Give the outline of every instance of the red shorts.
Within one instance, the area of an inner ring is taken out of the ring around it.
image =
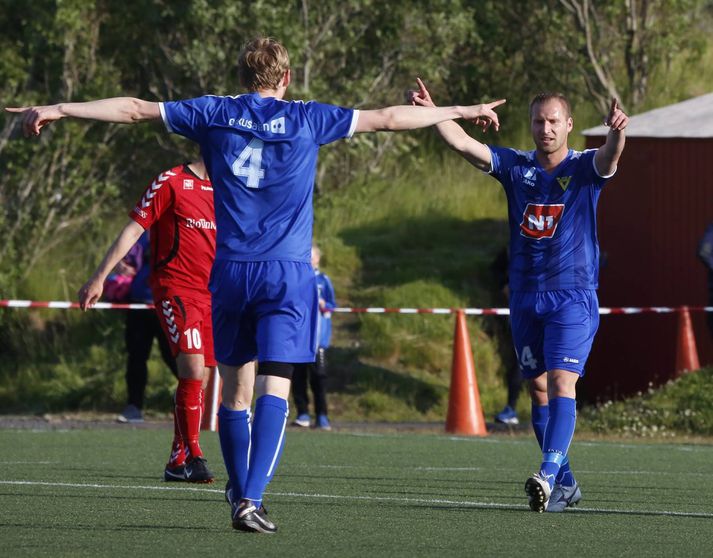
[[[216,366],[214,350],[211,311],[211,301],[209,297],[194,297],[168,289],[161,289],[154,292],[155,297],[154,302],[156,312],[174,356],[179,353],[204,355],[205,367]]]

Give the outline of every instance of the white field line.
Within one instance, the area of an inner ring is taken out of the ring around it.
[[[529,507],[525,505],[486,502],[424,498],[367,496],[285,492],[266,492],[265,495],[279,497],[358,501],[408,503],[424,505],[445,505],[464,508],[525,510]],[[64,483],[37,481],[8,481],[0,480],[0,485],[57,487],[68,488],[118,490],[165,491],[185,491],[223,495],[224,490],[184,486],[178,487],[166,486],[109,485],[103,484],[81,483]],[[578,507],[571,510],[580,513],[590,512],[595,513],[683,517],[704,518],[713,518],[713,513],[703,512],[680,512],[668,510],[627,510],[607,508],[596,508]]]

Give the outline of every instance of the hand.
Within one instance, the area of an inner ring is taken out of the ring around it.
[[[480,127],[483,132],[487,131],[490,127],[492,125],[495,131],[499,131],[499,122],[497,113],[493,109],[507,102],[506,99],[501,99],[493,102],[466,107],[464,107],[465,112],[463,118],[472,121],[476,126]]]
[[[84,311],[94,306],[99,300],[103,292],[103,280],[99,280],[98,278],[92,277],[81,287],[78,293],[80,308]]]
[[[612,130],[617,131],[621,131],[625,129],[629,121],[629,117],[619,108],[617,99],[612,99],[609,113],[604,123],[607,126]]]
[[[415,105],[431,107],[435,107],[436,106],[431,97],[423,82],[420,78],[416,78],[419,89],[417,90],[409,90],[407,93],[407,100],[410,104]]]
[[[17,107],[5,107],[6,112],[18,114],[22,116],[22,122],[23,132],[26,137],[37,136],[40,134],[42,128],[54,121],[60,119],[64,116],[60,111],[57,104],[47,106]]]

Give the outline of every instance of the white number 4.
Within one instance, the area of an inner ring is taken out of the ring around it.
[[[533,370],[535,370],[537,365],[537,361],[534,357],[532,352],[529,346],[525,346],[521,352],[520,361],[523,368],[528,367]]]
[[[200,333],[197,328],[192,328],[184,331],[184,335],[186,336],[187,340],[187,345],[189,350],[196,349],[198,350],[201,349],[202,343]]]
[[[257,138],[253,138],[247,146],[243,150],[234,162],[232,166],[232,171],[235,176],[247,177],[247,187],[252,188],[258,188],[260,180],[264,178],[266,172],[261,168],[262,158],[262,153],[264,142]]]

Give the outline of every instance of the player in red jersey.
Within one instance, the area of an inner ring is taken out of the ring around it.
[[[146,229],[150,229],[151,253],[151,273],[150,280],[156,311],[173,353],[177,358],[179,381],[175,396],[174,437],[171,454],[164,473],[165,481],[212,482],[213,478],[199,444],[201,417],[204,406],[204,389],[212,367],[216,366],[213,347],[211,312],[211,296],[208,290],[208,281],[215,254],[216,232],[212,186],[203,161],[181,165],[160,174],[154,179],[129,215],[131,219],[117,237],[93,275],[79,291],[80,306],[85,310],[95,304],[101,296],[106,277]]]

